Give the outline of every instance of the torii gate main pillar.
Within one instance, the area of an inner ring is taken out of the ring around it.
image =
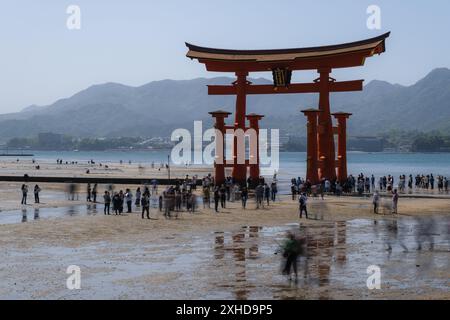
[[[341,182],[345,181],[348,177],[347,170],[347,150],[346,141],[347,137],[346,130],[346,125],[347,119],[353,114],[343,112],[340,112],[331,114],[337,119],[338,124],[337,128],[338,140],[338,145],[337,168],[337,179]]]
[[[330,93],[330,84],[334,82],[330,77],[331,68],[322,68],[318,70],[320,77],[316,81],[319,85],[319,108],[320,112],[318,118],[318,154],[320,162],[319,169],[319,179],[327,178],[331,181],[336,178],[335,163],[335,152],[333,128],[330,110],[330,101],[329,97]]]
[[[308,109],[306,110],[302,110],[302,114],[303,112],[307,118],[307,165],[306,180],[308,180],[313,184],[318,184],[320,180],[319,181],[318,168],[319,165],[318,160],[318,117],[321,112],[320,110],[312,109]]]

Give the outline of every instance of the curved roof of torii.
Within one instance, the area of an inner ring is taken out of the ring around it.
[[[359,66],[364,65],[365,59],[374,55],[383,53],[385,50],[385,39],[390,36],[390,32],[384,34],[374,38],[349,43],[327,46],[287,49],[253,50],[239,50],[221,49],[201,47],[186,43],[189,50],[186,56],[192,59],[198,59],[199,63],[204,63],[208,71],[221,71],[225,72],[244,71],[265,71],[273,69],[275,67],[284,67],[294,70],[301,70],[323,68],[338,68]]]

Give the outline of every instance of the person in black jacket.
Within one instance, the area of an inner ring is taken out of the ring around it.
[[[220,195],[219,188],[217,185],[214,189],[214,195],[215,211],[218,212],[219,212],[218,209],[219,204],[219,200],[221,199]]]

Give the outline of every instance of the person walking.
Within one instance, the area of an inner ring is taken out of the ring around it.
[[[107,191],[106,190],[103,196],[104,202],[104,214],[106,215],[110,215],[110,209],[111,197],[109,192]]]
[[[23,184],[21,188],[22,193],[22,197],[21,204],[24,205],[22,204],[26,205],[28,189],[28,186],[24,184]]]
[[[126,189],[125,198],[127,206],[127,213],[131,213],[132,211],[132,196],[133,196],[130,190],[131,189]]]
[[[305,212],[306,219],[308,219],[307,206],[307,197],[306,193],[302,193],[300,197],[299,198],[299,202],[300,218],[301,220],[303,212]]]
[[[215,208],[215,212],[219,212],[218,210],[220,197],[219,188],[217,185],[214,189],[214,198]]]
[[[241,193],[242,208],[245,209],[246,209],[246,205],[248,198],[248,190],[246,186],[243,186]]]
[[[291,275],[291,269],[293,269],[295,276],[295,281],[298,277],[297,265],[297,261],[301,250],[299,241],[292,232],[288,232],[287,239],[283,243],[281,247],[282,252],[283,256],[286,260],[285,265],[282,272],[284,275],[289,276],[289,279],[292,280]]]
[[[39,186],[36,184],[34,188],[34,195],[35,203],[38,204],[40,203],[39,194],[41,190]]]

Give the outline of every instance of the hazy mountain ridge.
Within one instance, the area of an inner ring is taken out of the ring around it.
[[[0,115],[0,134],[4,138],[31,136],[41,132],[53,132],[85,137],[114,136],[165,136],[170,134],[173,129],[180,127],[192,129],[194,120],[206,120],[205,127],[210,126],[212,122],[208,112],[219,109],[234,111],[235,96],[208,96],[206,85],[211,84],[229,84],[235,80],[231,78],[220,77],[211,79],[201,78],[190,80],[167,80],[155,81],[136,88],[116,83],[109,83],[94,85],[67,98],[61,99],[48,106],[30,106],[20,112]],[[350,135],[370,135],[393,129],[444,130],[450,133],[450,71],[447,67],[434,70],[412,86],[403,86],[377,80],[372,81],[365,86],[363,92],[337,93],[331,95],[332,111],[345,111],[353,113],[349,123]],[[279,128],[283,131],[300,135],[305,133],[305,118],[299,111],[304,108],[317,106],[318,98],[317,94],[296,94],[292,95],[268,95],[248,96],[247,111],[266,115],[261,126],[272,128]],[[269,79],[249,79],[255,84],[270,83]]]

